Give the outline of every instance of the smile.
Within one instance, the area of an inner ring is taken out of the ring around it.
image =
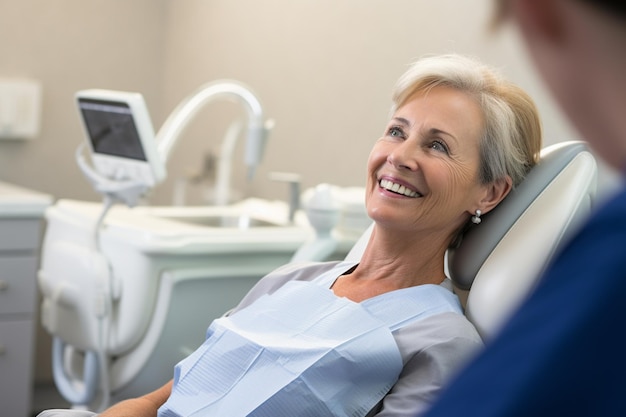
[[[412,198],[421,197],[422,195],[415,191],[409,189],[404,186],[385,179],[379,181],[380,187],[384,189],[392,192],[398,194]]]

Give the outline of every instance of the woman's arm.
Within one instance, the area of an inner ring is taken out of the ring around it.
[[[122,401],[109,408],[97,416],[100,417],[156,417],[158,408],[168,399],[171,392],[173,382],[171,379],[168,383],[157,389],[143,396]]]

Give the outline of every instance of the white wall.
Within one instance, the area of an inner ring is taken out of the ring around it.
[[[142,91],[150,102],[157,102],[161,81],[163,50],[162,46],[166,31],[165,0],[134,0],[130,1],[88,0],[0,0],[0,77],[15,78],[31,78],[41,82],[43,89],[41,136],[31,141],[0,141],[0,180],[25,186],[47,192],[57,197],[98,198],[87,184],[74,161],[74,151],[82,139],[78,116],[73,101],[73,95],[77,90],[94,87]]]
[[[263,0],[187,0],[183,2],[169,1],[169,20],[160,117],[166,114],[180,100],[199,85],[220,78],[235,78],[250,85],[262,100],[269,116],[275,119],[276,127],[269,140],[263,165],[253,183],[248,185],[243,179],[243,163],[238,159],[235,186],[246,194],[283,199],[288,191],[284,185],[272,183],[267,176],[272,170],[301,173],[304,187],[330,181],[342,185],[363,185],[366,159],[372,143],[379,137],[387,121],[391,90],[395,81],[411,61],[424,54],[455,52],[471,54],[501,68],[505,74],[528,90],[535,98],[544,115],[547,143],[576,138],[539,83],[513,30],[509,28],[491,34],[488,29],[492,1],[424,0]],[[218,149],[224,131],[233,118],[244,114],[239,110],[215,103],[208,106],[174,152],[169,166],[170,178],[178,178],[200,169],[204,152]],[[168,203],[171,194],[171,180],[156,191],[155,200]],[[201,190],[191,187],[191,202],[201,203]]]
[[[177,103],[201,84],[221,78],[238,79],[253,88],[276,123],[261,168],[252,184],[243,180],[242,152],[237,152],[235,186],[242,194],[272,198],[286,198],[287,187],[267,180],[269,171],[300,172],[305,187],[328,181],[342,185],[363,185],[368,150],[385,126],[393,83],[411,61],[424,54],[448,52],[469,53],[502,68],[504,73],[529,91],[536,99],[543,114],[547,143],[576,137],[544,91],[510,27],[493,34],[487,30],[492,0],[384,0],[88,0],[0,0],[0,73],[0,77],[28,77],[40,80],[44,88],[42,134],[33,141],[0,141],[0,179],[53,194],[57,198],[99,199],[77,169],[72,153],[83,138],[71,96],[78,89],[95,87],[138,91],[144,94],[157,129]],[[150,197],[153,203],[170,204],[173,181],[200,170],[204,152],[217,152],[227,125],[236,117],[243,117],[242,111],[230,103],[212,103],[199,115],[174,151],[168,165],[169,179]],[[190,186],[189,203],[204,204],[202,189]]]

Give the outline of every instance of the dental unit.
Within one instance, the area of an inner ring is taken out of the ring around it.
[[[141,198],[166,178],[166,163],[173,148],[201,107],[218,99],[234,99],[245,107],[248,117],[247,126],[246,163],[250,179],[260,162],[265,141],[273,123],[265,120],[260,102],[248,87],[238,82],[226,80],[206,84],[180,103],[155,136],[146,106],[140,94],[99,90],[80,91],[76,96],[91,158],[91,165],[84,159],[82,145],[76,152],[77,163],[96,191],[103,195],[103,203],[60,199],[46,211],[47,226],[42,248],[38,281],[42,299],[42,324],[53,337],[53,376],[59,392],[74,408],[101,409],[113,402],[152,390],[171,378],[174,365],[203,342],[206,329],[210,322],[232,308],[263,275],[295,258],[302,259],[342,259],[370,223],[351,223],[350,216],[335,217],[332,249],[314,242],[315,233],[302,212],[293,213],[296,205],[250,198],[229,206],[228,181],[233,143],[225,147],[216,205],[203,207],[155,207],[138,205]],[[355,214],[360,220],[363,201],[360,195]],[[297,191],[294,177],[285,180]]]

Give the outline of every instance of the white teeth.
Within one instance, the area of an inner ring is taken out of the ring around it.
[[[416,197],[420,196],[420,194],[407,188],[404,186],[393,182],[388,180],[382,179],[384,180],[380,180],[380,186],[385,189],[409,197]]]

